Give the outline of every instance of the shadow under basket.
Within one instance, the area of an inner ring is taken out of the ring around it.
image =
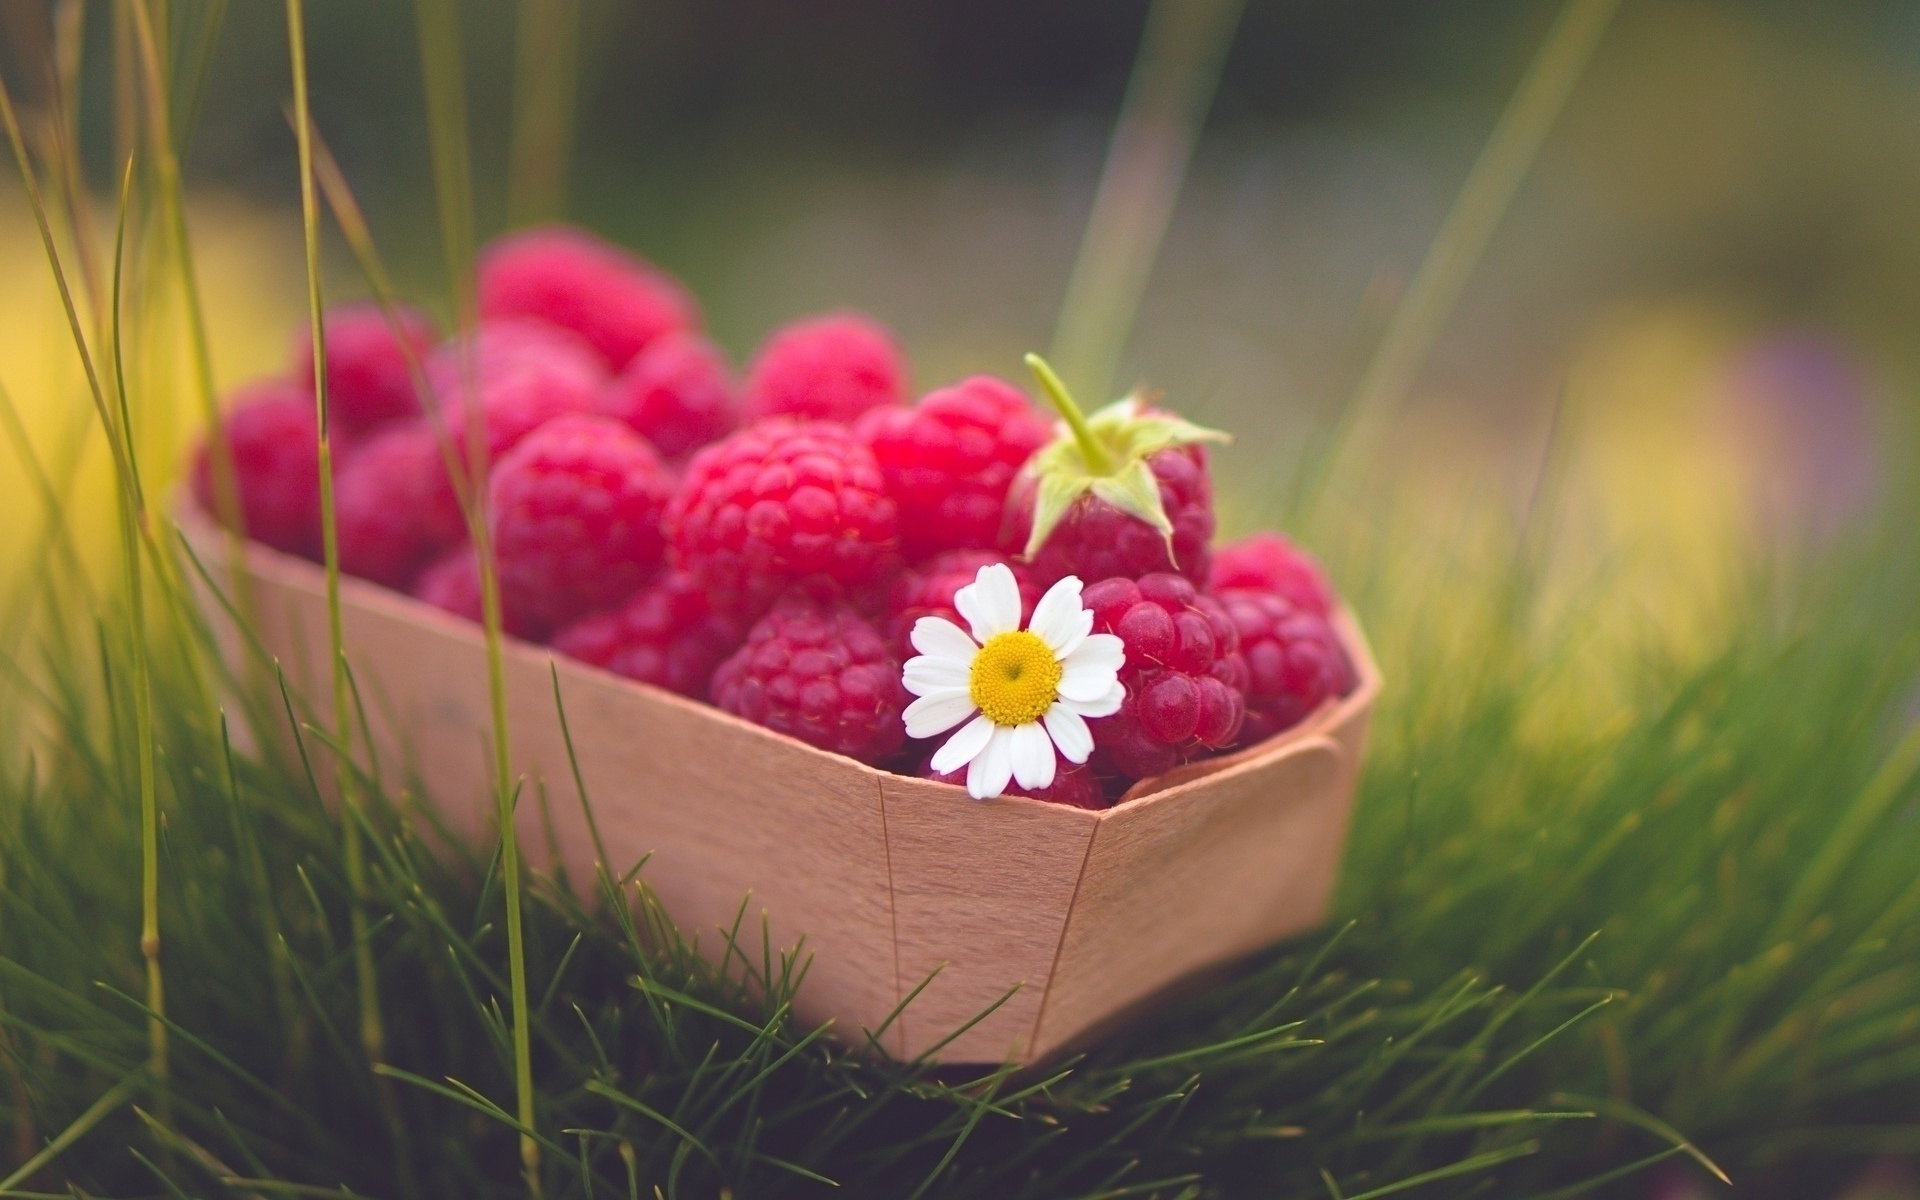
[[[644,879],[681,931],[715,959],[749,896],[743,934],[757,944],[763,916],[777,948],[801,945],[808,962],[794,1010],[804,1025],[831,1021],[840,1041],[856,1045],[932,977],[880,1039],[887,1054],[952,1063],[1036,1062],[1087,1040],[1182,983],[1320,923],[1331,899],[1379,676],[1359,627],[1343,612],[1337,628],[1358,671],[1358,688],[1280,737],[1137,784],[1115,808],[1096,812],[1014,797],[974,802],[961,788],[875,769],[748,723],[713,708],[554,654],[549,648],[508,638],[504,652],[513,769],[528,781],[515,819],[526,857],[537,870],[559,860],[583,893],[596,877],[594,847],[563,740],[550,671],[556,672],[581,775],[614,873],[645,859]],[[341,581],[345,644],[383,771],[427,782],[431,801],[453,833],[485,848],[496,835],[487,740],[491,728],[483,631],[401,594],[351,578]],[[259,641],[317,713],[331,711],[323,570],[312,563],[250,542],[244,551]],[[231,581],[230,539],[187,501],[177,506],[182,533],[211,580]],[[246,651],[221,602],[203,604],[231,663]]]

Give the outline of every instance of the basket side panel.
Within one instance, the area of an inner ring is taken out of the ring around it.
[[[1321,921],[1330,897],[1353,790],[1352,777],[1337,742],[1318,736],[1286,745],[1273,754],[1109,812],[1096,836],[1034,1038],[1036,1056],[1044,1055],[1192,973],[1231,960]]]
[[[901,1053],[910,1058],[921,1054],[1018,988],[1005,1002],[937,1053],[941,1061],[990,1063],[1030,1058],[1030,1039],[1098,817],[1089,811],[1015,798],[975,801],[957,787],[890,775],[883,781],[889,861],[892,873],[901,996],[933,977],[900,1017]]]

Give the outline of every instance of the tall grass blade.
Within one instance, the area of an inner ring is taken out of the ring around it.
[[[573,144],[574,109],[577,102],[580,23],[579,0],[519,0],[509,175],[508,215],[511,223],[521,225],[557,220],[565,213]]]
[[[1459,297],[1618,8],[1621,0],[1567,0],[1466,178],[1430,248],[1396,308],[1342,416],[1325,462],[1307,469],[1316,473],[1306,492],[1308,517],[1316,516],[1330,489],[1349,485],[1376,453],[1383,434],[1452,312]]]
[[[1117,367],[1181,189],[1181,185],[1244,5],[1244,0],[1156,0],[1150,10],[1121,111],[1065,295],[1048,357],[1078,394],[1101,404],[1110,395]]]

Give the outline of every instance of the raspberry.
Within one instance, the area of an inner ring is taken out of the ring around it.
[[[886,328],[858,313],[838,312],[796,321],[773,332],[761,347],[749,371],[744,390],[746,416],[753,421],[782,416],[849,422],[877,406],[903,404],[906,392],[906,368],[899,348]]]
[[[874,453],[890,493],[899,505],[903,547],[915,557],[944,549],[995,546],[1000,535],[1007,492],[1019,468],[1052,437],[1049,425],[1030,405],[1025,394],[1003,380],[982,374],[930,393],[911,409],[887,406],[868,411],[855,428]]]
[[[615,673],[705,701],[714,671],[743,641],[739,624],[713,613],[701,588],[684,572],[668,572],[618,608],[592,613],[558,631],[551,643],[560,652]]]
[[[879,631],[848,607],[795,595],[784,599],[750,629],[746,643],[719,667],[712,680],[713,703],[727,712],[808,743],[873,765],[893,754],[904,741],[903,714],[908,698],[900,679],[900,664]]]
[[[316,415],[312,395],[292,382],[273,380],[246,385],[229,397],[230,407],[222,423],[232,460],[244,535],[283,551],[316,560],[321,556]],[[196,460],[193,476],[194,494],[203,511],[215,516],[222,515],[208,447],[203,446]]]
[[[1173,558],[1169,560],[1166,537],[1144,521],[1117,508],[1089,492],[1079,498],[1033,556],[1030,565],[1037,583],[1044,587],[1069,573],[1088,580],[1115,577],[1138,578],[1150,573],[1174,570],[1197,583],[1206,581],[1211,557],[1210,544],[1215,525],[1205,451],[1197,444],[1158,451],[1145,461],[1158,483],[1160,499],[1172,528]],[[1009,497],[1009,536],[1002,544],[1016,551],[1027,541],[1033,519],[1038,480],[1022,479]]]
[[[411,592],[414,598],[451,614],[478,624],[483,620],[482,597],[477,558],[471,544],[463,544],[439,557],[418,574]],[[535,622],[510,610],[503,610],[503,627],[507,634],[530,641],[542,641],[546,631]]]
[[[912,626],[921,616],[940,616],[965,629],[967,624],[954,607],[954,595],[959,589],[975,582],[980,567],[1004,562],[1014,574],[1022,598],[1022,628],[1030,617],[1041,594],[1023,564],[1010,562],[994,551],[971,549],[945,551],[898,575],[889,589],[885,606],[886,630],[903,662],[918,653],[910,644]]]
[[[651,447],[623,424],[602,416],[567,416],[552,421],[530,435],[496,464],[489,479],[489,516],[504,606],[543,624],[558,625],[593,610],[618,604],[633,594],[657,571],[664,551],[659,519],[672,490],[669,474]]]
[[[650,343],[666,333],[700,326],[697,303],[678,281],[618,247],[576,228],[549,226],[525,231],[496,240],[481,255],[478,268],[478,298],[482,317],[534,317],[577,333],[593,346],[609,371],[619,371]]]
[[[1088,722],[1104,762],[1131,779],[1153,776],[1211,750],[1233,744],[1245,714],[1246,665],[1239,652],[1239,632],[1217,600],[1199,593],[1185,576],[1153,572],[1138,579],[1110,578],[1084,588],[1083,604],[1094,613],[1094,629],[1121,637],[1127,658],[1119,676],[1128,693],[1118,714]]]
[[[624,371],[599,395],[598,412],[621,420],[650,441],[663,457],[676,461],[732,431],[738,424],[735,398],[737,386],[722,350],[710,340],[692,332],[675,332],[660,337],[630,362]]]
[[[557,417],[590,414],[604,377],[597,371],[591,376],[581,373],[579,364],[558,356],[530,355],[507,358],[490,372],[476,374],[474,392],[480,404],[487,463],[496,463],[529,434]],[[470,436],[464,402],[465,388],[442,394],[445,429],[464,464]]]
[[[878,583],[893,566],[897,552],[896,512],[870,452],[843,427],[827,423],[778,420],[745,429],[696,453],[667,511],[665,525],[677,565],[690,572],[707,591],[717,611],[751,618],[782,592],[796,583],[813,593],[843,593]]]
[[[1330,616],[1336,604],[1335,595],[1319,565],[1312,557],[1279,533],[1257,533],[1220,547],[1213,554],[1209,588],[1217,594],[1230,589],[1252,589],[1276,593],[1301,610],[1323,617]]]
[[[1092,767],[1084,764],[1071,764],[1062,759],[1057,761],[1054,781],[1048,788],[1034,790],[1027,789],[1011,781],[1002,795],[1026,797],[1083,809],[1098,810],[1111,806]],[[944,783],[965,786],[967,771],[966,767],[944,775],[933,773],[929,765],[923,765],[919,773],[921,777]]]
[[[578,333],[526,317],[506,317],[479,323],[471,333],[444,342],[426,358],[427,384],[443,405],[457,404],[466,390],[467,372],[471,371],[476,385],[480,380],[495,379],[532,366],[568,376],[583,389],[596,392],[607,384],[608,374],[599,354]]]
[[[338,427],[360,432],[419,413],[420,403],[408,365],[406,346],[423,359],[439,338],[433,319],[416,309],[402,308],[396,311],[399,337],[377,305],[369,303],[335,307],[325,314],[326,366],[330,415]],[[303,327],[293,346],[291,379],[310,388],[314,375],[311,329]]]
[[[445,460],[432,428],[419,419],[385,428],[358,447],[338,474],[335,491],[336,525],[341,566],[344,572],[404,591],[426,563],[466,538],[465,519],[446,474]]]
[[[1356,672],[1328,618],[1298,606],[1280,592],[1236,588],[1218,592],[1218,599],[1238,632],[1247,671],[1247,714],[1243,742],[1259,742],[1300,722],[1327,701],[1348,694],[1357,683]]]

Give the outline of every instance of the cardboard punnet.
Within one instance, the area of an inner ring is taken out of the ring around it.
[[[556,671],[581,775],[615,874],[646,857],[645,880],[679,928],[715,958],[746,897],[750,921],[764,915],[777,948],[803,944],[810,961],[795,1007],[802,1023],[833,1022],[841,1040],[858,1043],[924,981],[932,979],[883,1036],[883,1049],[898,1057],[918,1057],[994,1004],[999,1007],[933,1055],[942,1062],[1034,1062],[1083,1041],[1167,990],[1322,921],[1333,889],[1379,677],[1359,627],[1344,613],[1337,625],[1361,679],[1354,692],[1278,738],[1138,784],[1115,808],[1097,812],[1009,797],[978,803],[957,787],[881,771],[744,722],[724,712],[509,638],[504,652],[513,766],[528,782],[515,822],[532,868],[561,864],[584,891],[595,876],[594,851],[553,701]],[[372,583],[341,581],[345,644],[385,776],[427,781],[430,801],[456,835],[483,846],[494,836],[485,647],[479,627]],[[249,542],[243,551],[259,645],[281,662],[291,688],[316,702],[330,694],[324,576],[317,565]],[[213,581],[233,579],[228,537],[188,503],[177,505],[181,533]],[[230,660],[248,652],[221,602],[203,604]]]

